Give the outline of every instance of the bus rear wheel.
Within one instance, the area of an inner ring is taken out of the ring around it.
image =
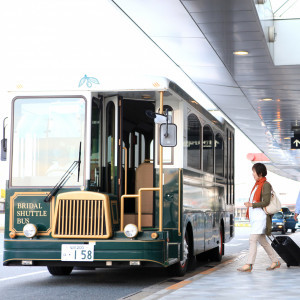
[[[210,256],[211,260],[219,262],[222,260],[222,257],[224,253],[224,249],[223,232],[223,228],[221,225],[219,233],[220,234],[219,238],[220,238],[219,246],[211,250],[211,254]]]
[[[73,267],[61,267],[47,266],[49,273],[54,276],[65,276],[71,274],[71,273],[73,269]]]

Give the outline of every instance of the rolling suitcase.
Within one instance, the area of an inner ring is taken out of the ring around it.
[[[277,253],[284,261],[287,265],[288,267],[293,266],[299,266],[300,264],[300,249],[298,245],[288,236],[280,236],[274,237],[273,235],[273,241],[269,238],[271,241],[271,245],[273,248]]]

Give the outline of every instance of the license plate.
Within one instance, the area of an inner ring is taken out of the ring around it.
[[[94,245],[88,244],[73,244],[75,245],[69,244],[62,244],[61,251],[61,260],[64,261],[93,261],[94,257]]]

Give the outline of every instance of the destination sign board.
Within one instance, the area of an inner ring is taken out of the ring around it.
[[[51,212],[53,204],[52,203],[46,203],[42,200],[49,194],[45,192],[15,192],[10,199],[11,218],[10,219],[10,231],[14,231],[18,235],[23,235],[23,228],[26,224],[31,223],[36,225],[38,230],[38,235],[49,235],[51,230]]]

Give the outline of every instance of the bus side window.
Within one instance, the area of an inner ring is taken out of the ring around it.
[[[115,107],[113,102],[109,102],[107,106],[106,113],[106,142],[107,146],[106,151],[106,172],[107,192],[110,193],[115,193],[114,189],[115,175],[116,177],[115,170],[114,152],[115,134]]]
[[[214,172],[214,153],[213,144],[214,146],[213,139],[213,132],[209,125],[205,125],[203,128],[203,171],[213,174]]]
[[[187,156],[187,164],[190,168],[191,167],[198,169],[201,169],[201,126],[200,122],[198,118],[195,114],[190,114],[188,117],[188,135]]]
[[[222,136],[220,134],[216,134],[215,141],[215,169],[216,175],[222,176],[223,178],[224,174],[224,144]]]
[[[101,159],[102,155],[101,150],[101,134],[102,130],[101,125],[101,100],[94,97],[92,100],[92,109],[91,132],[91,151],[90,156],[91,154],[90,161],[90,185],[91,189],[96,191],[100,189],[101,181]]]

